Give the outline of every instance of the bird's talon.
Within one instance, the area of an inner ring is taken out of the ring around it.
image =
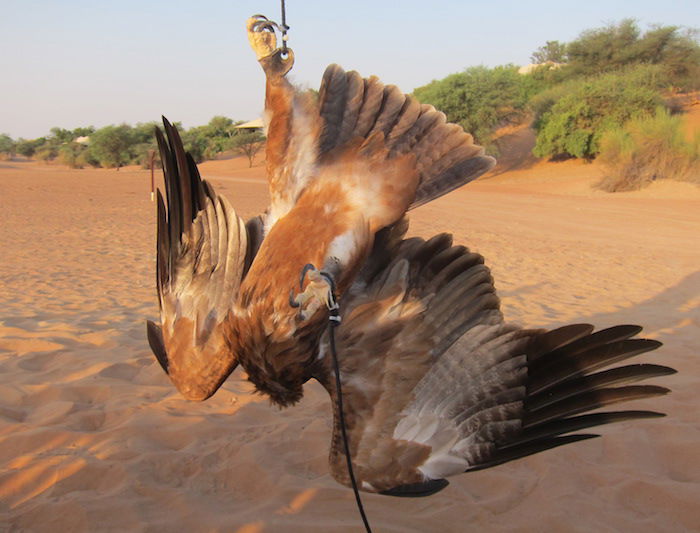
[[[303,289],[303,285],[307,274],[310,271],[317,271],[316,267],[313,264],[309,263],[303,267],[301,271],[299,285],[300,289]]]
[[[294,308],[298,308],[302,305],[300,303],[296,301],[296,298],[294,294],[294,289],[290,289],[289,296],[289,305]]]

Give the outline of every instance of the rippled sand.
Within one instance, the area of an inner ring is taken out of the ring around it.
[[[351,491],[334,483],[325,468],[331,422],[328,398],[318,385],[310,383],[302,403],[282,412],[255,395],[238,370],[211,400],[196,405],[180,398],[152,356],[145,339],[145,318],[156,319],[154,204],[149,200],[149,172],[134,169],[78,171],[30,163],[2,162],[0,170],[0,531],[121,531],[254,532],[359,531],[361,526]],[[523,325],[553,327],[572,321],[588,321],[600,327],[620,323],[643,323],[646,336],[664,341],[665,346],[643,360],[674,366],[680,373],[655,381],[674,390],[672,396],[628,405],[665,411],[668,418],[604,427],[603,438],[568,446],[490,470],[454,478],[448,490],[427,499],[407,500],[364,494],[365,508],[376,531],[679,531],[700,529],[700,424],[698,395],[700,390],[700,188],[681,183],[662,183],[642,192],[610,195],[590,190],[601,171],[590,164],[539,164],[482,180],[412,213],[412,233],[426,236],[448,230],[458,242],[484,254],[492,267],[507,318]],[[249,170],[239,160],[204,163],[202,171],[245,218],[264,210],[268,198],[261,165]]]

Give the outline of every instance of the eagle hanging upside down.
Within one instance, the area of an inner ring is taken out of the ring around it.
[[[164,120],[166,139],[157,131],[166,187],[167,208],[158,192],[157,283],[162,325],[148,321],[148,339],[156,357],[179,391],[189,400],[207,400],[240,363],[256,387],[279,406],[288,407],[302,398],[304,383],[314,377],[331,395],[335,419],[330,455],[330,470],[339,483],[350,484],[341,440],[327,323],[334,290],[338,296],[342,321],[335,331],[352,463],[359,486],[366,491],[402,496],[429,495],[447,486],[446,476],[489,467],[551,448],[597,436],[576,431],[613,422],[664,416],[650,411],[589,412],[612,403],[665,394],[668,388],[630,383],[675,372],[671,368],[645,363],[599,370],[660,346],[658,341],[633,338],[642,328],[625,324],[593,333],[591,325],[577,324],[550,331],[522,329],[504,322],[492,278],[482,258],[442,233],[430,239],[407,238],[407,212],[477,178],[495,164],[460,126],[447,123],[443,114],[373,77],[366,79],[332,64],[324,74],[318,99],[296,90],[285,77],[294,61],[292,50],[278,48],[274,23],[258,15],[247,21],[249,39],[266,76],[267,167],[271,204],[266,213],[245,223],[199,174],[192,157],[185,153],[177,130]]]

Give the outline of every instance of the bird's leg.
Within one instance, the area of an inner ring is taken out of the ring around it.
[[[300,288],[303,288],[304,281],[308,278],[308,283],[305,289],[295,296],[290,292],[290,306],[300,308],[299,317],[303,321],[313,316],[323,305],[330,309],[336,306],[334,293],[335,289],[333,280],[331,276],[325,272],[317,270],[313,265],[307,264],[302,270],[300,278]]]

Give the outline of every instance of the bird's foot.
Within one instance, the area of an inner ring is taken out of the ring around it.
[[[313,264],[306,264],[301,272],[299,287],[303,289],[304,282],[308,277],[308,283],[305,289],[294,297],[294,290],[290,290],[289,301],[290,306],[300,309],[299,316],[300,320],[306,320],[312,316],[323,306],[332,311],[337,311],[338,307],[335,297],[335,284],[331,275],[323,271],[319,271]]]
[[[292,68],[294,61],[294,55],[291,49],[286,47],[278,48],[276,31],[282,33],[282,30],[278,24],[262,15],[255,15],[248,19],[246,25],[250,44],[265,72],[268,77],[282,77]]]
[[[271,21],[262,15],[254,15],[248,19],[246,25],[250,44],[255,53],[258,60],[270,56],[277,48],[277,43],[276,30],[280,29],[275,22]]]

